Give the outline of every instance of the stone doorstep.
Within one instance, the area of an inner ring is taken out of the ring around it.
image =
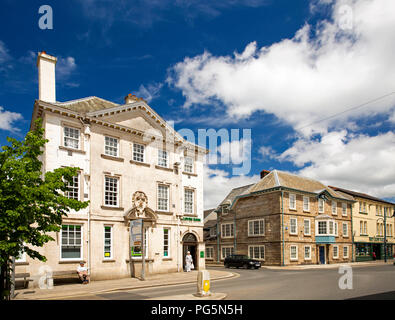
[[[137,279],[134,279],[136,283],[110,289],[102,289],[106,284],[99,281],[92,282],[99,288],[92,288],[91,285],[81,285],[65,288],[50,289],[40,292],[35,291],[31,289],[27,289],[17,292],[16,300],[37,299],[58,299],[75,296],[88,295],[109,292],[122,291],[169,285],[173,285],[190,283],[194,283],[197,281],[197,273],[194,272],[196,279],[184,279],[186,278],[182,273],[177,280],[169,281],[165,281],[161,279],[154,279],[160,276],[154,276],[154,278],[148,279],[145,281],[141,281]],[[225,275],[215,276],[211,277],[211,280],[220,280],[238,276],[238,274],[221,270],[221,273],[228,273]],[[73,290],[73,294],[69,292]],[[214,271],[216,274],[218,271]],[[111,279],[106,281],[112,281]]]

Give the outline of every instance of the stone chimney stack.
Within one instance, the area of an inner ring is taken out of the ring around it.
[[[260,173],[260,178],[262,179],[263,178],[271,172],[268,170],[262,170]]]
[[[125,104],[129,104],[137,101],[140,100],[139,98],[134,95],[133,96],[130,92],[125,98]]]
[[[56,101],[56,93],[55,72],[55,67],[57,60],[57,58],[47,54],[45,51],[43,51],[38,53],[37,63],[39,80],[39,100],[52,103]]]

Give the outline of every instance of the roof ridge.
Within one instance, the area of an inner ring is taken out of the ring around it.
[[[58,101],[53,104],[62,105],[68,105],[84,101],[93,99],[95,98],[109,103],[113,104],[117,106],[119,106],[120,105],[116,103],[109,100],[104,99],[96,96],[89,96],[87,97],[76,99],[71,100],[62,102],[58,102]]]

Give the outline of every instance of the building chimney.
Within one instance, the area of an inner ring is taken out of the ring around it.
[[[125,97],[125,104],[129,104],[137,101],[140,99],[137,96],[133,95],[130,93]]]
[[[263,178],[271,172],[268,170],[262,170],[260,173],[260,178],[262,179]]]
[[[37,64],[38,69],[39,85],[39,100],[50,102],[56,102],[56,95],[55,72],[55,67],[57,60],[57,58],[47,54],[45,51],[43,51],[38,53]]]

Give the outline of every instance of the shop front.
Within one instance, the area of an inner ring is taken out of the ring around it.
[[[355,243],[356,257],[357,262],[365,261],[378,260],[384,260],[385,258],[384,242],[382,238],[379,243],[377,238],[372,238],[372,241],[376,242]],[[388,242],[386,246],[387,248],[387,260],[392,259],[394,251],[393,250],[393,244]]]

